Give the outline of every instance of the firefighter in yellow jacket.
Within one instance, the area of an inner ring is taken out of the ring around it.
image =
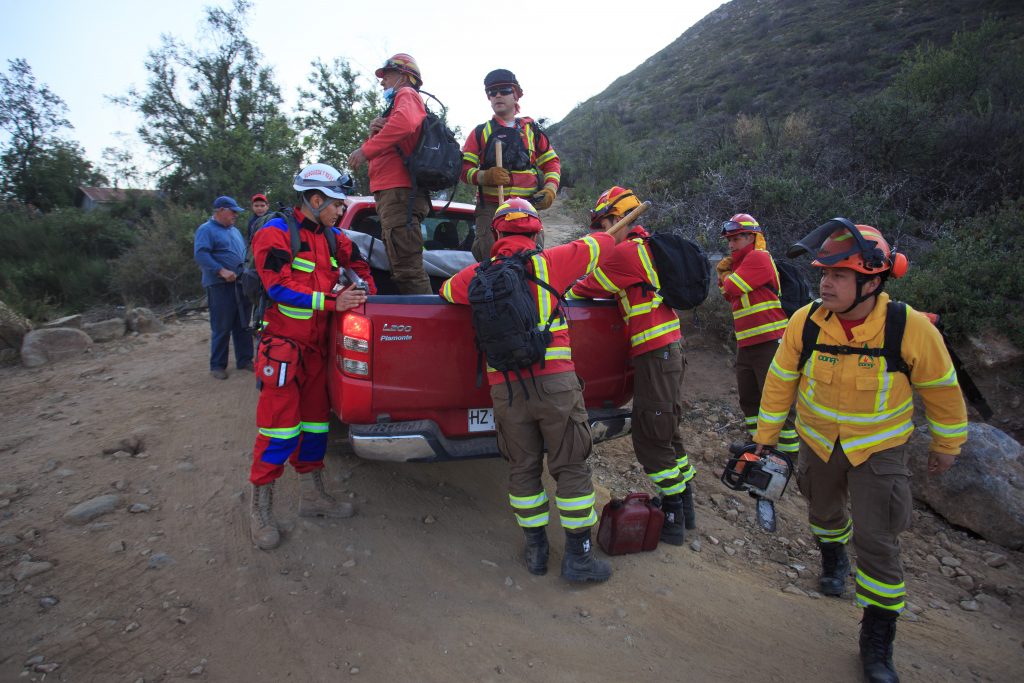
[[[818,249],[813,266],[821,268],[820,301],[808,305],[793,314],[769,371],[761,401],[755,443],[774,446],[794,400],[798,406],[796,428],[801,442],[797,473],[798,487],[809,502],[809,521],[822,555],[821,592],[841,596],[851,566],[844,547],[852,539],[857,558],[856,599],[864,609],[860,635],[860,654],[867,681],[899,681],[892,660],[897,615],[905,606],[905,581],[899,555],[899,534],[910,526],[912,507],[906,443],[914,430],[912,388],[922,397],[931,434],[928,474],[940,474],[953,465],[967,436],[966,409],[953,366],[940,334],[927,317],[904,304],[893,302],[882,290],[889,277],[901,277],[907,269],[906,257],[891,248],[878,229],[837,218],[821,226],[796,246],[809,250]],[[895,339],[904,315],[902,342],[894,342],[886,355],[884,339]]]

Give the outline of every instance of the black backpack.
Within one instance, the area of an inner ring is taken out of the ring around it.
[[[656,291],[672,309],[687,310],[697,307],[707,298],[712,280],[712,267],[703,249],[696,243],[674,232],[657,232],[644,239],[649,246],[661,285]],[[650,284],[644,282],[636,284],[647,293],[656,290]]]
[[[775,292],[779,299],[783,310],[787,317],[791,317],[795,311],[801,308],[812,300],[811,289],[803,273],[799,267],[790,261],[779,259],[774,261],[779,275],[780,285],[780,292]]]
[[[530,291],[528,282],[533,282],[550,291],[560,302],[563,296],[532,273],[529,266],[530,258],[540,252],[533,250],[496,258],[479,264],[468,286],[468,297],[478,353],[478,386],[482,378],[484,357],[489,366],[504,373],[506,384],[510,385],[509,373],[514,371],[529,399],[520,370],[529,369],[532,378],[532,366],[539,362],[543,368],[546,350],[552,339],[550,327],[561,314],[560,307],[556,305],[549,318],[541,328],[536,301]]]
[[[426,109],[426,116],[423,120],[418,140],[410,156],[405,156],[399,147],[399,153],[410,175],[412,186],[409,199],[407,215],[407,226],[412,227],[412,210],[416,196],[422,191],[434,192],[450,188],[456,188],[460,178],[462,163],[462,155],[461,148],[454,134],[446,123],[446,107],[436,97],[425,91],[419,91],[421,95],[426,95],[437,102],[442,110],[441,117]]]
[[[258,331],[259,324],[270,300],[262,281],[254,264],[254,255],[250,241],[242,271],[238,278],[244,294],[253,307],[249,327],[250,331]],[[295,219],[292,211],[281,205],[277,211],[267,213],[256,222],[253,227],[253,236],[271,220],[277,218],[283,219],[288,227],[291,254],[292,258],[301,251],[300,227]],[[325,229],[324,234],[328,244],[331,256],[335,255],[337,247],[337,241],[333,230]]]
[[[907,308],[905,303],[890,300],[887,306],[882,348],[859,348],[846,345],[828,345],[816,343],[821,327],[810,318],[821,305],[821,301],[815,301],[811,306],[801,334],[802,346],[797,367],[797,372],[801,372],[815,350],[832,355],[853,355],[885,358],[887,372],[903,372],[910,381],[910,367],[902,357],[901,350],[907,319]],[[959,383],[966,398],[986,420],[992,416],[993,412],[961,360],[950,345],[940,325],[936,324],[958,377]]]

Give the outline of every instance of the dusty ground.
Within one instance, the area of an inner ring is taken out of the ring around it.
[[[519,532],[505,503],[505,466],[498,460],[438,465],[396,465],[362,461],[348,453],[336,429],[327,463],[331,485],[358,505],[359,515],[341,523],[301,521],[296,518],[297,480],[289,471],[277,498],[278,517],[287,530],[282,547],[270,553],[254,549],[248,540],[246,485],[257,392],[250,377],[238,372],[222,383],[207,376],[207,319],[200,314],[171,323],[167,332],[99,346],[80,360],[34,370],[0,369],[0,473],[0,681],[330,681],[349,677],[372,681],[508,681],[735,680],[772,681],[859,680],[856,640],[859,612],[850,599],[825,599],[815,594],[817,558],[804,523],[805,506],[795,491],[780,504],[780,533],[764,534],[753,525],[751,499],[727,491],[716,479],[728,442],[740,437],[728,358],[721,349],[705,350],[693,339],[687,376],[692,389],[687,440],[696,466],[699,527],[684,546],[610,559],[616,573],[607,584],[581,588],[560,581],[561,535],[555,532],[551,575],[534,578],[521,566]],[[1024,677],[1024,557],[956,531],[922,508],[904,542],[911,609],[899,625],[896,661],[904,681],[1016,681]],[[649,486],[635,469],[628,439],[600,446],[593,459],[601,499]],[[122,495],[118,508],[83,527],[61,519],[73,505],[102,494]],[[53,568],[17,581],[12,576],[24,562],[48,562]]]

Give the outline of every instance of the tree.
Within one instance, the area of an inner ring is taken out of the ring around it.
[[[281,184],[294,173],[300,159],[295,133],[282,109],[282,98],[271,69],[260,64],[261,54],[245,34],[246,15],[252,4],[247,0],[235,0],[230,9],[207,7],[202,50],[187,47],[165,34],[160,48],[150,52],[145,66],[150,75],[145,91],[130,89],[127,95],[113,100],[138,112],[144,122],[137,132],[162,161],[157,183],[176,199],[205,206],[217,194],[245,195]]]
[[[76,187],[80,184],[99,184],[106,181],[85,157],[84,152],[77,143],[61,137],[61,131],[73,128],[66,117],[67,104],[44,84],[38,84],[27,61],[23,59],[8,60],[10,74],[0,74],[0,127],[11,136],[0,152],[0,190],[5,198],[33,205],[43,210],[72,205]]]
[[[311,63],[313,68],[307,79],[309,89],[299,88],[298,115],[295,122],[302,131],[302,144],[306,154],[306,161],[327,163],[340,168],[351,151],[355,149],[369,136],[369,122],[380,113],[381,100],[376,90],[360,91],[356,83],[359,76],[344,59],[337,58],[329,65],[318,59]]]

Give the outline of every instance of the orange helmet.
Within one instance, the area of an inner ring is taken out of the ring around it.
[[[881,274],[888,271],[893,278],[902,277],[906,272],[909,264],[905,255],[899,253],[890,246],[879,230],[869,225],[853,224],[845,219],[834,219],[845,226],[832,232],[821,246],[812,265],[818,267],[836,267],[849,268],[857,272],[869,275]]]
[[[599,221],[603,218],[607,217],[624,216],[633,209],[640,206],[641,202],[632,191],[618,186],[614,186],[600,195],[594,208],[590,213],[591,221],[590,225],[591,229],[599,229]]]
[[[535,234],[544,229],[541,220],[535,208],[526,200],[518,197],[510,199],[498,207],[492,220],[492,228],[500,233]]]
[[[727,221],[723,223],[721,234],[726,237],[740,234],[751,233],[763,233],[759,223],[750,215],[745,213],[741,213],[733,216]]]
[[[376,78],[381,78],[385,71],[392,70],[407,74],[413,79],[413,84],[417,87],[421,86],[423,82],[419,68],[415,60],[411,55],[404,53],[398,53],[389,58],[382,67],[378,68],[375,72]]]

